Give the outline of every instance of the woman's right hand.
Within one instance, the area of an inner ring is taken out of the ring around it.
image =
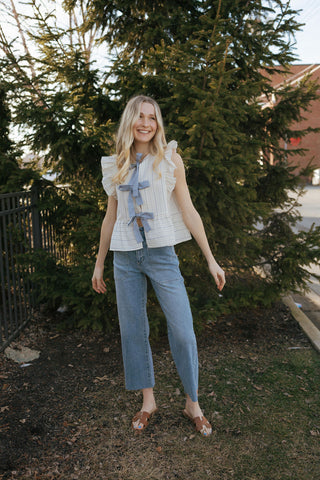
[[[104,269],[103,265],[102,267],[96,265],[94,271],[92,279],[92,286],[94,290],[98,293],[106,293],[106,285],[103,279],[103,273]]]

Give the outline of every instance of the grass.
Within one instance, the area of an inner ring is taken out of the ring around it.
[[[107,341],[103,336],[88,338],[88,332],[56,336],[49,333],[50,342],[45,340],[49,362],[44,358],[31,370],[17,368],[6,382],[22,380],[16,387],[17,392],[27,383],[29,392],[19,407],[27,409],[17,417],[17,425],[26,435],[28,422],[28,411],[40,412],[50,428],[50,435],[26,438],[25,444],[37,441],[18,468],[0,478],[29,480],[33,479],[134,480],[320,480],[320,404],[319,400],[320,370],[320,355],[315,351],[285,308],[277,306],[270,312],[244,312],[242,317],[222,319],[215,325],[207,328],[199,338],[200,386],[200,403],[214,430],[213,436],[206,439],[195,433],[189,421],[182,416],[184,397],[166,339],[153,344],[156,379],[156,394],[159,412],[142,435],[134,435],[130,425],[132,416],[141,407],[141,394],[124,390],[119,339],[114,337]],[[37,384],[41,371],[44,376],[41,380],[41,392]],[[41,395],[35,404],[31,402],[32,395]],[[66,356],[59,367],[55,364],[61,359],[62,352]],[[21,418],[26,418],[26,423],[19,423]],[[8,402],[9,412],[15,413]],[[44,369],[52,368],[51,374]]]
[[[319,442],[320,438],[319,399],[320,362],[319,355],[310,348],[295,350],[284,349],[253,355],[251,351],[235,351],[213,357],[208,347],[201,350],[201,403],[214,428],[214,435],[207,440],[193,433],[187,420],[182,418],[183,396],[178,392],[179,384],[169,355],[159,354],[158,363],[162,364],[162,374],[158,380],[157,395],[160,405],[160,414],[143,436],[135,437],[129,427],[131,413],[140,407],[140,397],[131,393],[117,392],[116,409],[111,411],[106,403],[101,416],[103,398],[109,398],[108,386],[93,400],[100,426],[93,434],[96,441],[96,451],[92,457],[92,451],[86,461],[95,472],[95,478],[115,480],[170,479],[188,479],[283,480],[287,479],[304,480],[320,479],[319,461],[320,457]],[[98,456],[100,460],[100,468],[96,470]]]

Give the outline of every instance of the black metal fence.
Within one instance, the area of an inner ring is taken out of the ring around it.
[[[35,249],[42,248],[58,257],[62,255],[58,252],[54,229],[50,221],[50,210],[39,208],[39,195],[36,189],[26,192],[17,192],[0,195],[0,273],[1,287],[0,310],[0,352],[6,347],[28,322],[34,313],[34,292],[30,278],[33,268],[32,263],[22,260]]]

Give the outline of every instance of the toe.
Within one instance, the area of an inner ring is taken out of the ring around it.
[[[132,425],[134,429],[138,429],[137,430],[142,428],[142,426],[139,420],[138,420],[134,422],[133,423]]]

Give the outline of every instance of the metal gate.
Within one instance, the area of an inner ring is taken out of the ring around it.
[[[37,248],[43,248],[56,255],[55,246],[55,238],[52,225],[47,221],[50,214],[47,210],[39,210],[38,195],[37,189],[26,192],[17,192],[0,195],[0,275],[1,287],[0,310],[0,352],[4,349],[30,320],[34,311],[34,292],[29,278],[33,268],[32,264],[21,260]]]

